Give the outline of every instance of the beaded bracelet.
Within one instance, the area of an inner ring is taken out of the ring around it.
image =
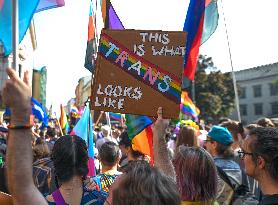
[[[31,124],[27,125],[8,125],[8,129],[29,129],[33,127],[33,125]]]

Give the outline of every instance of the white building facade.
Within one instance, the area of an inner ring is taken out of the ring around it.
[[[278,83],[274,83],[278,81],[278,62],[273,64],[266,65],[235,72],[237,84],[240,90],[239,99],[240,111],[242,122],[245,124],[254,122],[258,119],[263,117],[274,118],[278,118]],[[237,119],[235,111],[230,118]]]

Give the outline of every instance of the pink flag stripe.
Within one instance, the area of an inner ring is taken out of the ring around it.
[[[38,12],[46,10],[55,8],[64,6],[65,5],[65,1],[63,0],[40,0],[36,10],[36,12]]]
[[[92,177],[96,176],[95,167],[94,158],[89,157],[88,165],[89,173],[88,171],[88,176]]]
[[[0,0],[0,11],[1,11],[4,1],[5,0]]]
[[[210,4],[212,0],[206,0],[205,3],[205,7],[206,7]]]

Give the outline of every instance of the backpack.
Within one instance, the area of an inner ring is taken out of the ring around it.
[[[217,165],[217,169],[219,177],[233,189],[233,196],[230,205],[256,205],[259,203],[258,200],[256,200],[254,195],[250,192],[248,187],[247,186],[242,184],[238,184],[238,182],[227,175],[225,171],[219,167]]]

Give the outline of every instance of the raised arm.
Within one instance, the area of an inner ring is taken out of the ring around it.
[[[166,133],[166,129],[169,123],[169,120],[166,120],[162,118],[162,108],[160,107],[157,112],[158,116],[158,117],[153,127],[153,136],[154,156],[155,166],[161,170],[164,174],[170,177],[174,180],[176,180],[176,177],[174,167],[170,159],[165,138]]]
[[[24,73],[24,79],[23,81],[17,76],[15,71],[8,68],[7,73],[10,78],[5,85],[2,92],[5,104],[11,109],[11,119],[8,137],[7,159],[8,179],[8,184],[10,192],[12,195],[14,205],[29,205],[33,204],[40,205],[46,205],[47,202],[35,186],[33,182],[32,173],[32,160],[33,162],[32,154],[31,139],[32,133],[30,124],[31,106],[31,90],[28,84],[28,72]]]

